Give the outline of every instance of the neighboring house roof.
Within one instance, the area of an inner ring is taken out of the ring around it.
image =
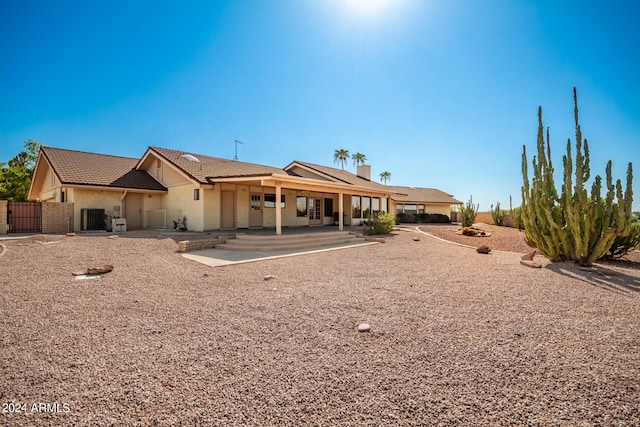
[[[395,190],[397,194],[393,195],[392,199],[397,202],[403,203],[404,202],[426,203],[433,204],[463,204],[450,194],[433,188],[408,187],[402,186],[389,186]]]
[[[319,165],[295,160],[284,168],[289,172],[289,170],[297,165],[312,171],[325,178],[332,181],[345,183],[361,187],[369,188],[373,190],[380,191],[387,193],[392,193],[395,191],[392,187],[383,185],[376,182],[358,176],[350,172],[340,169]]]
[[[149,147],[149,151],[175,166],[188,176],[198,182],[204,184],[209,183],[217,178],[261,176],[275,174],[282,175],[286,175],[285,171],[281,169],[273,167],[208,156],[194,153],[155,147]],[[137,163],[140,165],[145,157]]]
[[[40,153],[47,161],[63,185],[76,185],[97,186],[130,189],[159,190],[167,190],[164,186],[144,171],[135,169],[138,159],[77,151],[47,147],[42,147]]]

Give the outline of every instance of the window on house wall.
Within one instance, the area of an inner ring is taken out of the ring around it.
[[[370,218],[371,216],[371,197],[366,196],[362,196],[362,214],[363,218]]]
[[[380,211],[380,198],[376,197],[373,197],[372,200],[372,207],[371,205],[372,212],[374,215],[379,213]]]
[[[275,208],[276,206],[276,195],[274,194],[269,194],[265,193],[264,196],[264,207],[267,208]],[[281,202],[280,206],[283,210],[285,207],[285,195],[281,195]]]
[[[384,198],[381,200],[382,204],[382,210],[383,212],[387,212],[389,211],[388,206],[388,198]]]
[[[404,207],[404,213],[407,214],[415,215],[417,212],[417,205],[415,204],[405,204]]]
[[[194,200],[196,200],[196,201],[200,199],[200,189],[194,189]]]
[[[305,196],[297,196],[297,209],[296,207],[297,213],[297,217],[306,217],[308,216],[307,207],[307,197]]]
[[[424,205],[418,205],[418,212],[419,214],[423,214],[425,213],[425,209]]]
[[[404,211],[404,204],[399,203],[396,205],[396,209],[397,213],[403,213]]]
[[[361,197],[359,196],[352,196],[352,217],[355,218],[361,218],[362,216],[361,203]]]
[[[329,198],[325,198],[324,201],[324,216],[327,217],[332,217],[333,215],[333,199]]]

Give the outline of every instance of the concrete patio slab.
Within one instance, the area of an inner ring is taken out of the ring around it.
[[[378,242],[364,241],[362,242],[337,245],[320,249],[308,250],[291,250],[279,251],[257,252],[232,251],[220,249],[208,249],[181,254],[183,257],[213,267],[252,262],[256,261],[309,254],[329,251],[374,244],[378,244]]]

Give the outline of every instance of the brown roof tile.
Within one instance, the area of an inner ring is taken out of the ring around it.
[[[390,193],[395,191],[390,186],[386,186],[373,181],[362,178],[350,172],[340,169],[320,165],[298,161],[294,161],[284,169],[286,169],[296,164],[304,166],[330,178],[337,182],[341,182],[361,187],[369,188],[378,191]]]
[[[410,187],[400,186],[389,186],[399,194],[392,196],[392,199],[398,202],[414,202],[431,203],[454,204],[460,204],[462,203],[449,194],[437,189],[431,188]]]
[[[155,147],[149,147],[150,150],[176,166],[193,179],[201,183],[207,183],[216,178],[256,176],[272,175],[273,174],[286,175],[285,171],[281,169],[273,167],[208,156],[194,153]],[[199,161],[189,160],[186,156],[192,156]]]
[[[144,171],[134,169],[139,159],[92,153],[48,147],[41,147],[41,153],[47,160],[62,183],[69,185],[83,185],[152,190],[166,190],[165,187]]]

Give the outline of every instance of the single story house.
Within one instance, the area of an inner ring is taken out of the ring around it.
[[[356,174],[340,169],[294,160],[283,169],[158,147],[148,147],[140,159],[48,147],[41,147],[29,193],[29,200],[74,203],[74,230],[109,230],[112,218],[126,219],[127,229],[151,228],[168,229],[181,217],[186,218],[187,229],[195,231],[240,229],[245,228],[274,228],[279,235],[283,227],[337,225],[341,231],[345,225],[357,225],[376,212],[390,212],[395,214],[438,213],[450,216],[451,206],[462,204],[451,195],[436,189],[382,185],[370,179],[370,165],[358,165]]]
[[[307,226],[337,224],[340,230],[345,225],[357,225],[370,214],[379,211],[389,211],[393,189],[369,180],[369,165],[360,166],[358,174],[298,161],[292,162],[284,169],[156,147],[148,147],[143,156],[139,159],[47,147],[42,147],[38,157],[29,194],[31,200],[74,203],[74,230],[104,229],[109,218],[124,218],[128,229],[143,228],[171,228],[174,220],[185,216],[187,228],[194,231],[273,227],[279,235],[283,226]]]
[[[399,214],[409,215],[424,214],[439,214],[446,215],[450,217],[453,206],[462,205],[463,203],[456,199],[452,195],[437,189],[431,188],[410,187],[402,186],[389,186],[390,189],[396,193],[391,196],[391,212],[395,212],[397,218]]]

